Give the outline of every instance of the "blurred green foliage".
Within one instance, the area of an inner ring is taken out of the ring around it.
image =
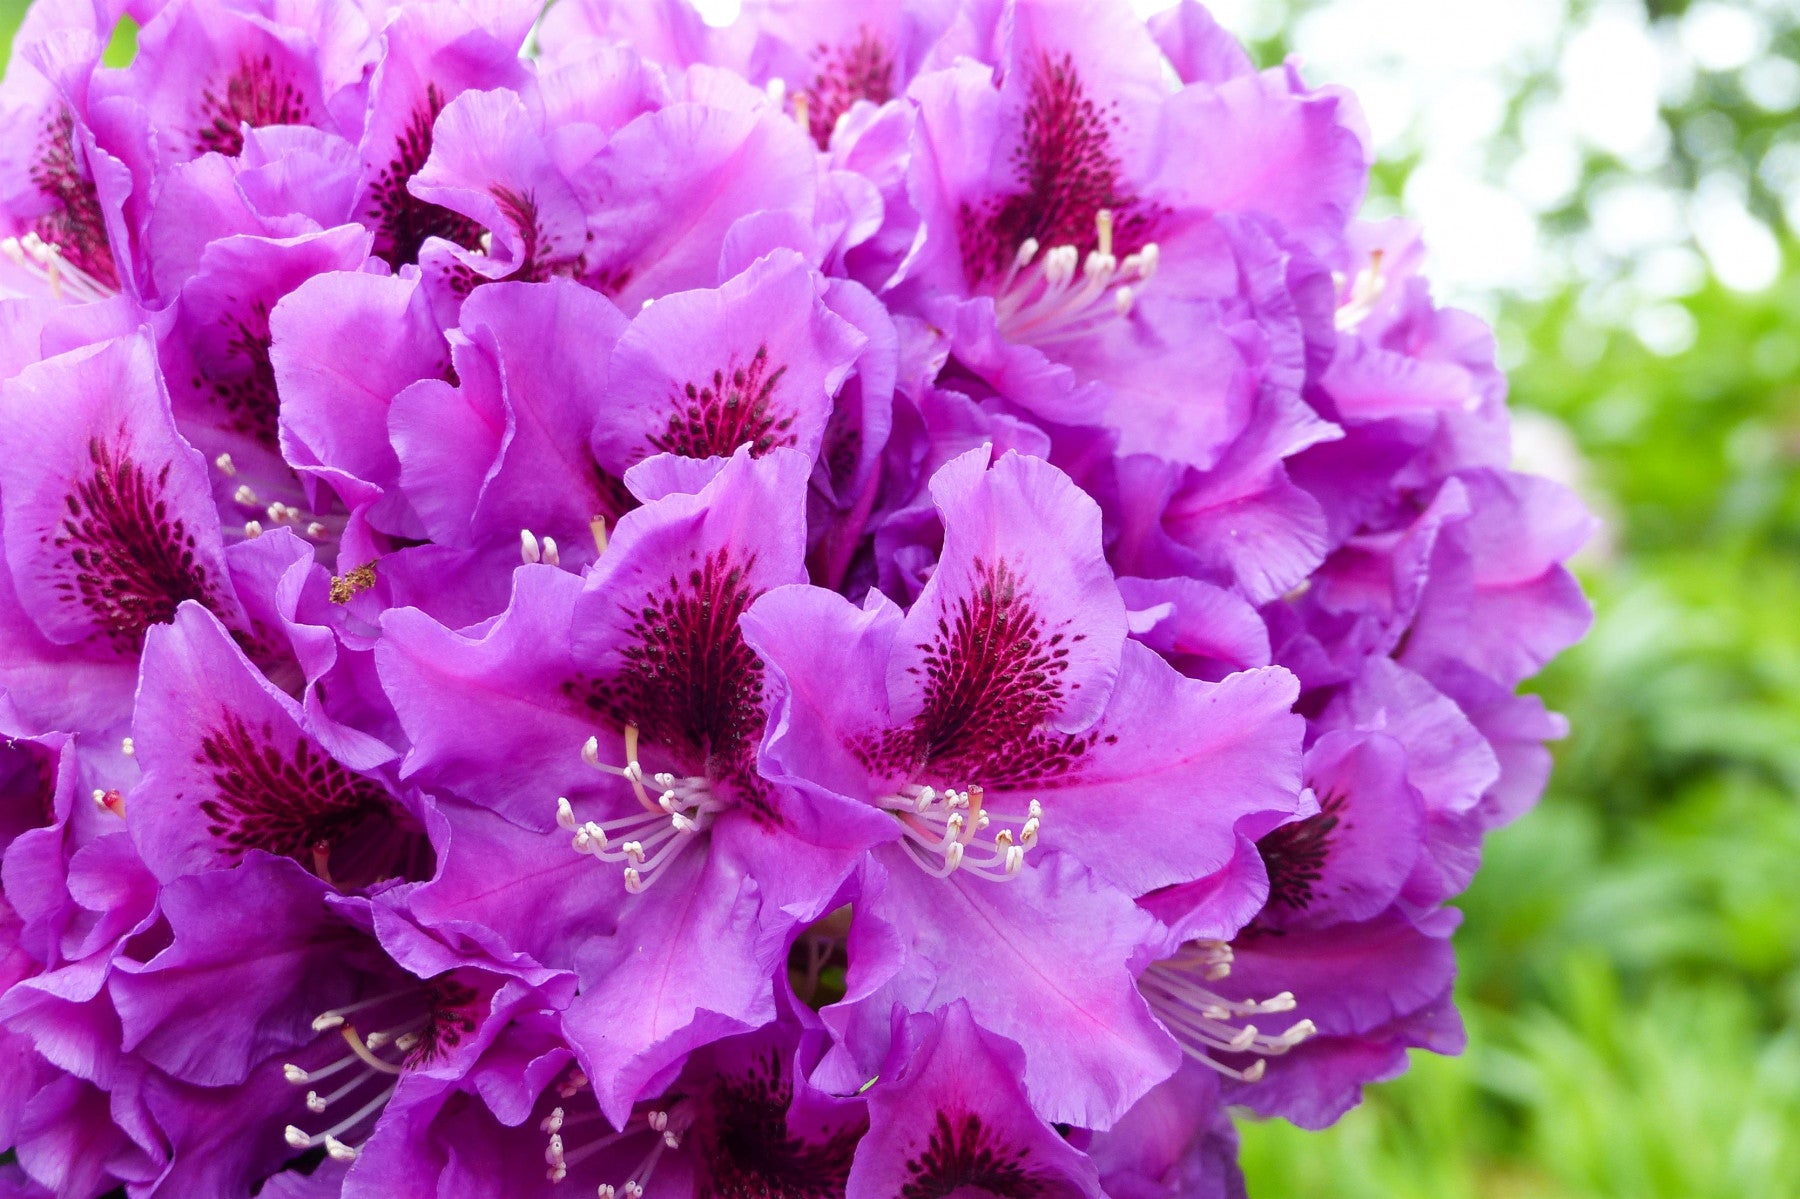
[[[1459,1060],[1418,1057],[1409,1075],[1370,1090],[1368,1102],[1322,1135],[1273,1124],[1245,1124],[1244,1161],[1257,1199],[1794,1199],[1800,1196],[1800,257],[1788,243],[1784,274],[1767,293],[1746,297],[1709,282],[1677,301],[1694,320],[1693,345],[1672,357],[1654,354],[1619,322],[1598,319],[1578,285],[1546,297],[1499,299],[1517,407],[1553,418],[1579,451],[1588,497],[1609,521],[1606,534],[1581,565],[1599,615],[1593,635],[1552,667],[1536,686],[1574,724],[1543,806],[1492,839],[1458,938],[1471,1049]],[[1706,76],[1664,112],[1675,151],[1664,170],[1685,183],[1703,169],[1733,169],[1751,182],[1756,209],[1782,228],[1761,160],[1794,117],[1756,109],[1733,77]],[[1380,165],[1375,194],[1399,196],[1409,163]],[[1800,52],[1800,9],[1770,44],[1773,55]],[[1545,218],[1577,237],[1586,217],[1578,202]],[[1676,21],[1687,3],[1653,0],[1651,16]],[[1619,166],[1599,159],[1583,170],[1590,188]],[[0,31],[10,30],[24,4],[0,0]],[[128,61],[133,31],[116,37],[108,61]],[[1289,17],[1322,0],[1268,0]],[[1256,46],[1264,62],[1285,51],[1278,36]]]
[[[1417,1057],[1408,1076],[1370,1091],[1369,1102],[1322,1135],[1274,1124],[1246,1125],[1244,1158],[1253,1196],[1404,1199],[1794,1199],[1800,1191],[1800,259],[1787,244],[1784,273],[1766,293],[1746,297],[1709,282],[1679,302],[1695,321],[1692,347],[1667,358],[1590,316],[1576,287],[1540,300],[1505,299],[1501,311],[1517,409],[1551,416],[1579,450],[1587,492],[1609,527],[1580,566],[1599,615],[1590,639],[1557,661],[1535,687],[1573,722],[1544,805],[1491,840],[1458,940],[1471,1049],[1457,1062]],[[1694,119],[1694,111],[1670,111],[1672,126]],[[1691,101],[1698,108],[1721,103],[1709,92]]]

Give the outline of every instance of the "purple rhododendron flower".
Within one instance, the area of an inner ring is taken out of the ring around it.
[[[720,28],[681,0],[41,0],[25,19],[0,99],[18,134],[0,150],[0,1142],[0,1193],[310,1199],[1068,1196],[1155,1199],[1242,1195],[1231,1107],[1322,1127],[1421,1049],[1460,1049],[1451,935],[1485,835],[1536,800],[1562,721],[1516,687],[1585,631],[1589,611],[1566,565],[1593,523],[1570,493],[1509,469],[1507,409],[1487,327],[1432,301],[1413,229],[1356,220],[1368,159],[1352,99],[1250,59],[1194,0],[1138,24],[1123,0],[755,0]],[[126,10],[142,29],[128,66],[100,62]]]

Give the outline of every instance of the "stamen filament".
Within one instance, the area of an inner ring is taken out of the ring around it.
[[[368,1008],[411,993],[413,988],[400,987],[340,1008],[330,1009],[316,1017],[312,1023],[313,1031],[323,1032],[344,1025],[346,1017]]]

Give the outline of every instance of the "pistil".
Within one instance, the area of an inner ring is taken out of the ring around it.
[[[1347,332],[1355,330],[1371,314],[1385,293],[1388,280],[1383,271],[1383,250],[1375,249],[1370,252],[1368,265],[1361,269],[1349,283],[1349,288],[1335,314],[1334,323],[1339,331]],[[1341,274],[1338,278],[1339,288],[1343,287],[1344,281]]]

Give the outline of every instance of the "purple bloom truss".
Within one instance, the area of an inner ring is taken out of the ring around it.
[[[1124,0],[747,0],[733,24],[713,27],[681,0],[41,0],[26,17],[0,96],[13,135],[0,149],[0,1151],[0,1194],[65,1199],[310,1199],[1072,1196],[1139,1199],[1241,1195],[1232,1107],[1322,1127],[1421,1049],[1459,1049],[1451,933],[1484,836],[1535,801],[1562,721],[1515,688],[1584,632],[1589,612],[1567,565],[1593,521],[1567,491],[1510,470],[1504,387],[1485,325],[1432,302],[1414,229],[1357,220],[1369,162],[1353,98],[1251,60],[1194,0],[1137,23]],[[142,26],[129,66],[101,62],[124,15]]]

